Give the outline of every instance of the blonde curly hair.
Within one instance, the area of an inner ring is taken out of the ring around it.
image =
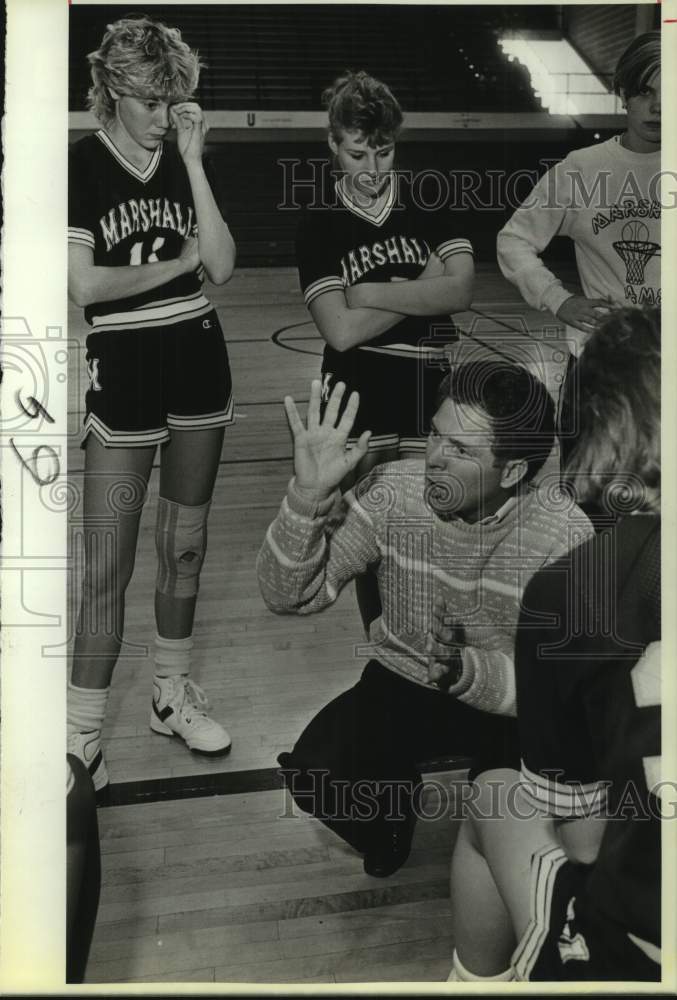
[[[660,311],[656,308],[621,307],[610,312],[598,326],[586,344],[571,376],[572,385],[563,402],[563,425],[572,428],[577,420],[580,430],[566,459],[563,481],[571,486],[579,501],[594,503],[607,510],[627,511],[635,509],[658,512],[660,508],[661,484],[660,437],[661,341]]]
[[[115,117],[115,102],[110,91],[142,98],[176,102],[189,99],[196,89],[202,64],[197,53],[183,41],[179,30],[154,21],[147,17],[121,19],[108,25],[100,47],[87,55],[93,83],[88,94],[88,106],[102,123],[109,124]]]

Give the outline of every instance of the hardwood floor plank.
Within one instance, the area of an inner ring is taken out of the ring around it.
[[[285,902],[291,907],[296,906],[302,911],[305,903],[309,898],[331,898],[333,894],[344,895],[352,891],[361,892],[371,892],[375,881],[359,870],[353,875],[344,875],[339,882],[333,874],[325,874],[309,878],[303,885],[282,883],[231,888],[217,888],[185,894],[180,897],[180,908],[183,913],[208,909],[247,904]],[[122,919],[127,917],[126,907],[133,907],[136,913],[143,917],[156,915],[161,916],[172,914],[175,908],[175,900],[166,897],[150,898],[145,897],[118,902],[102,902],[99,912],[101,921]],[[420,866],[414,869],[405,867],[390,877],[388,888],[398,888],[419,880],[444,879],[448,877],[448,868],[445,864]],[[337,883],[341,887],[340,892],[336,892]]]
[[[89,958],[94,961],[111,961],[117,959],[130,957],[155,956],[160,948],[169,953],[203,950],[224,945],[234,945],[243,942],[277,940],[279,935],[279,924],[275,921],[261,922],[242,925],[229,924],[217,927],[170,934],[139,934],[135,940],[121,939],[114,942],[107,942],[103,936],[94,939]]]
[[[279,977],[290,978],[300,976],[335,976],[337,982],[359,982],[363,974],[375,965],[385,970],[402,960],[402,946],[398,943],[329,954],[265,961],[254,964],[222,965],[215,968],[216,982],[277,982]],[[410,962],[448,957],[449,963],[452,952],[451,938],[447,936],[428,940],[411,942],[406,950]],[[385,974],[384,982],[390,978]]]
[[[166,887],[176,892],[185,891],[178,888],[179,881],[198,877],[189,875],[197,869],[201,873],[199,877],[206,880],[216,876],[246,872],[294,869],[298,873],[298,866],[312,865],[320,862],[327,863],[330,859],[328,848],[312,848],[229,855],[218,857],[196,859],[190,854],[189,859],[171,864],[164,861],[153,867],[137,865],[129,858],[129,863],[126,855],[108,855],[104,885],[117,887],[122,893],[129,891],[129,886],[137,886],[143,881],[142,891],[147,892],[150,884],[165,882],[169,872],[172,878]],[[111,866],[110,861],[119,861],[119,866]],[[109,893],[107,898],[112,899],[116,897]]]
[[[192,868],[192,872],[176,878],[173,866],[167,866],[154,878],[146,878],[141,882],[137,879],[121,884],[110,884],[106,897],[108,903],[141,899],[148,901],[155,899],[174,901],[178,910],[182,908],[182,899],[210,891],[213,887],[218,886],[224,900],[231,898],[235,890],[243,888],[254,889],[261,887],[267,890],[292,883],[296,887],[309,881],[314,885],[317,878],[332,877],[340,885],[344,876],[352,876],[361,869],[361,860],[356,856],[341,864],[324,852],[327,856],[318,860],[311,859],[314,852],[308,851],[298,864],[283,864],[258,867],[247,864],[248,858],[243,858],[244,864],[233,866],[222,860],[205,864],[196,862],[186,867]],[[288,856],[288,852],[277,852],[279,856]]]
[[[372,966],[359,969],[359,982],[367,983],[382,982],[409,984],[419,982],[446,982],[452,966],[452,949],[450,948],[448,956],[437,958],[423,958],[409,962],[376,963]],[[336,971],[335,976],[336,983],[346,983],[355,982],[354,974],[350,969]]]
[[[338,930],[347,929],[370,928],[384,924],[428,917],[435,917],[440,920],[451,920],[451,904],[448,898],[440,898],[382,906],[377,906],[362,910],[356,910],[333,914],[279,921],[279,935],[281,939],[311,936],[324,933],[333,934]]]
[[[229,952],[237,956],[239,961],[261,953],[277,954],[277,924],[273,921],[252,923],[242,927],[221,927],[209,930],[165,936],[161,934],[139,940],[134,949],[118,949],[119,954],[107,956],[105,960],[98,958],[93,946],[93,954],[87,969],[87,980],[112,982],[117,980],[160,975],[179,974],[181,970],[193,967],[212,967],[223,962]]]
[[[408,883],[326,894],[262,903],[258,902],[191,911],[178,914],[163,914],[159,916],[158,927],[161,931],[213,926],[231,922],[244,922],[275,919],[284,920],[305,916],[339,912],[417,900],[444,898],[448,895],[448,871],[429,880],[419,877]]]

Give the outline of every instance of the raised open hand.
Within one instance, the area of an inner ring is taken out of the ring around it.
[[[307,417],[307,426],[304,426],[293,398],[289,396],[285,397],[284,404],[294,443],[294,467],[297,487],[313,492],[319,498],[328,497],[348,473],[352,471],[367,452],[370,431],[364,431],[353,447],[347,449],[347,440],[353,425],[359,405],[359,395],[356,391],[351,394],[341,419],[337,422],[340,404],[346,388],[344,383],[339,382],[332,391],[323,418],[320,420],[321,387],[319,379],[311,382],[311,389]]]

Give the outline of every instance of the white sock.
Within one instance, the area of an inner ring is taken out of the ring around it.
[[[67,732],[69,736],[74,734],[101,730],[103,725],[108,697],[110,692],[110,686],[102,689],[77,687],[69,682],[67,700]]]
[[[190,674],[191,658],[191,651],[193,647],[193,641],[192,636],[178,639],[169,639],[156,634],[154,659],[155,665],[155,677],[164,678]]]
[[[467,970],[454,949],[453,958],[453,967],[447,981],[474,982],[508,982],[514,980],[514,970],[510,968],[503,972],[492,976],[482,976],[476,975]]]

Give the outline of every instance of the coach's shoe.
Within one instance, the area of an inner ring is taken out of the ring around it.
[[[153,677],[153,697],[150,721],[150,726],[153,731],[163,735],[181,737],[191,751],[207,756],[222,756],[229,752],[231,745],[231,740],[225,729],[207,715],[208,701],[202,689],[185,675],[162,677]]]
[[[391,822],[384,824],[385,828],[377,844],[372,844],[364,854],[363,868],[365,873],[373,877],[383,878],[392,875],[404,865],[410,854],[413,832],[412,824]]]
[[[95,791],[97,795],[109,786],[109,778],[101,748],[101,730],[94,730],[88,732],[71,734],[67,741],[67,751],[80,759],[85,765],[92,779]]]

